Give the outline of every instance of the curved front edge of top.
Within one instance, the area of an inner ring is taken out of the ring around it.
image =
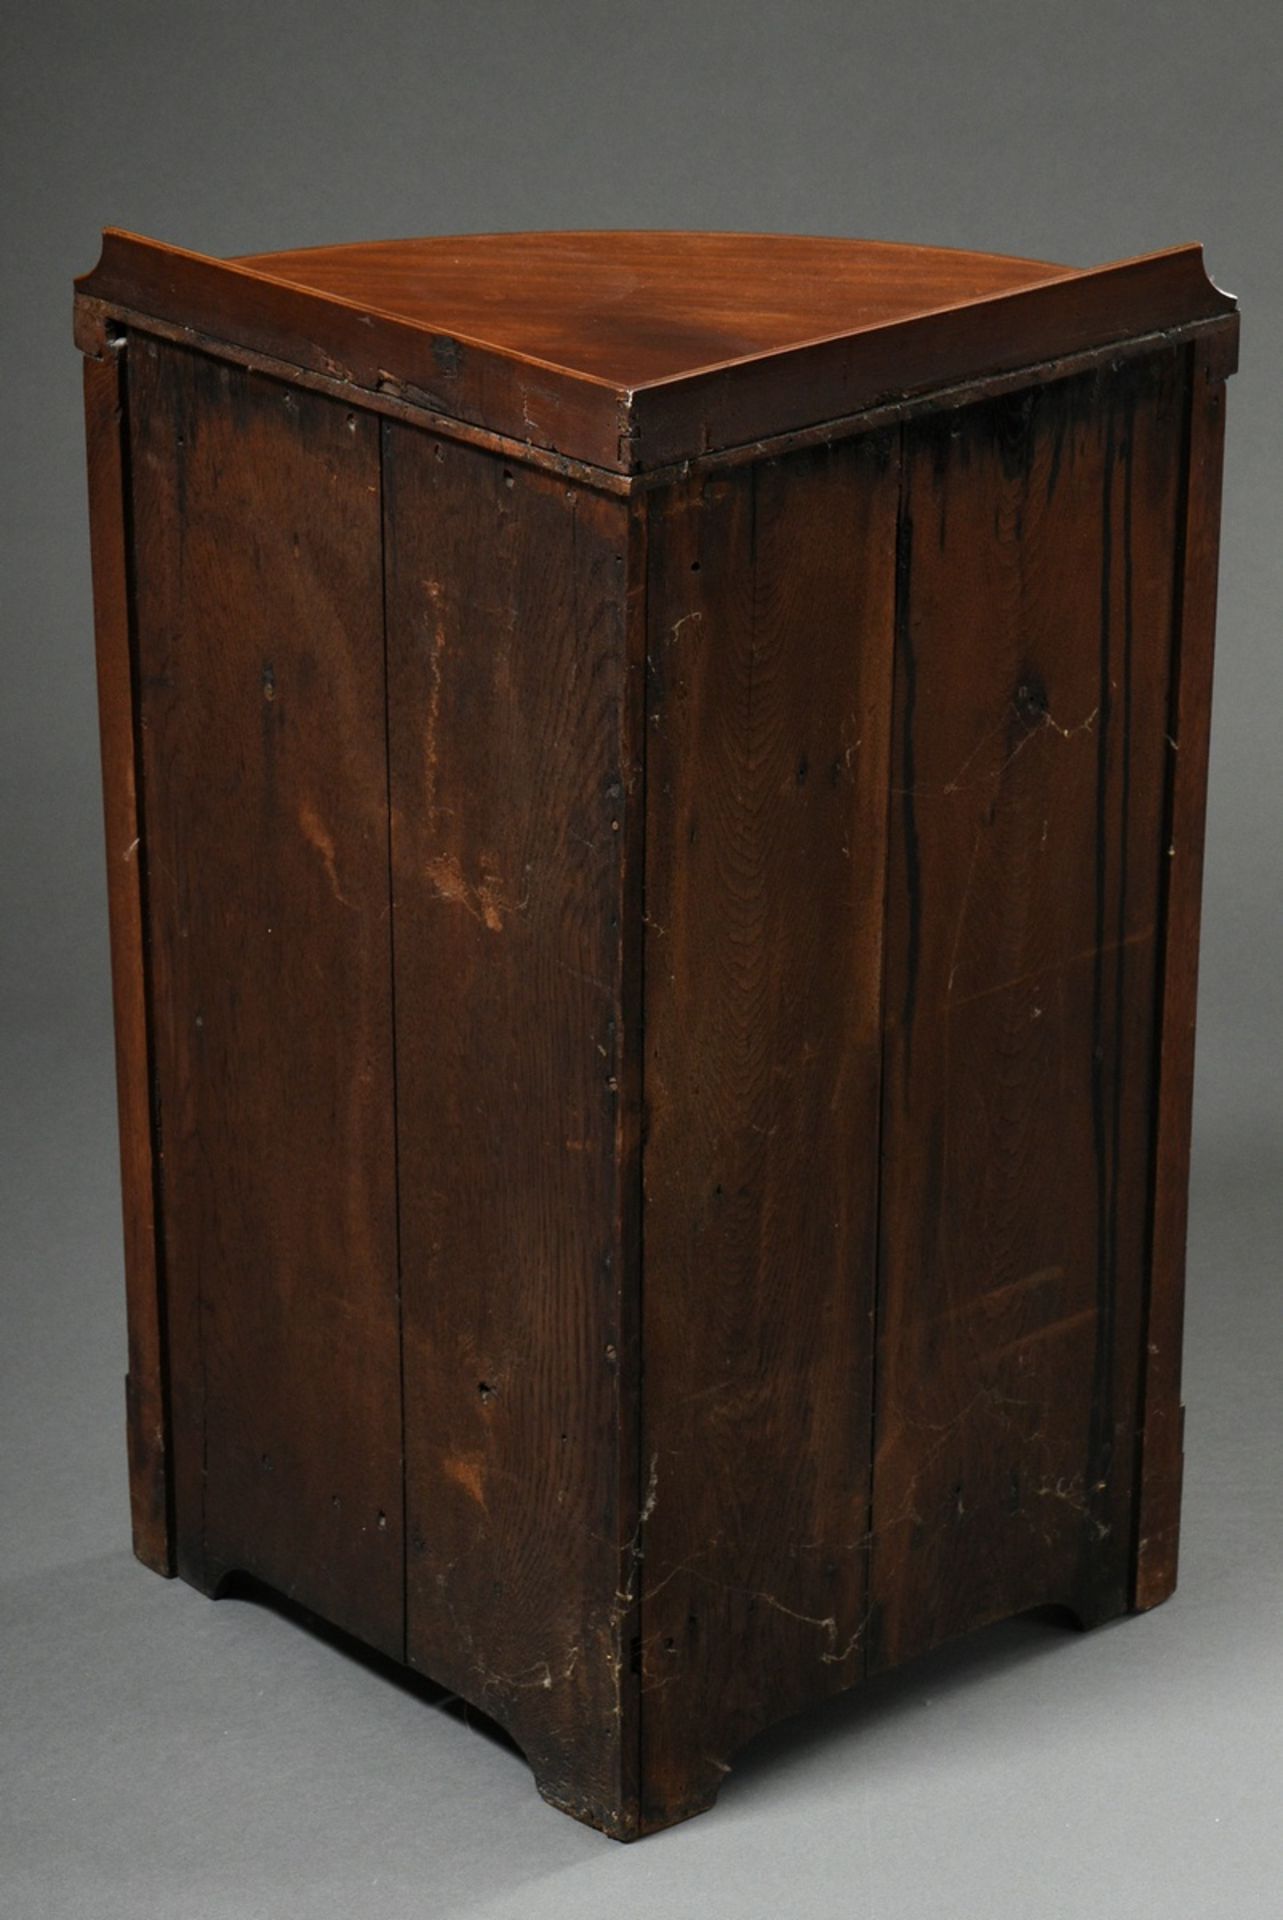
[[[222,260],[107,228],[98,265],[77,281],[77,341],[87,353],[101,352],[105,319],[115,316],[145,330],[148,324],[209,351],[350,388],[441,425],[492,435],[542,463],[563,461],[601,470],[616,485],[682,463],[822,430],[868,412],[1009,376],[1054,377],[1057,363],[1146,337],[1213,323],[1236,329],[1236,302],[1208,278],[1200,245],[1190,245],[1087,271],[1012,261],[1032,272],[997,291],[941,289],[945,303],[826,332],[632,386],[431,323],[431,304],[410,316],[239,261]],[[882,245],[886,252],[925,256],[932,251]],[[880,244],[850,242],[854,254]]]

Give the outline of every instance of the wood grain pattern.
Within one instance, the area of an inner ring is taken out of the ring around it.
[[[747,445],[814,421],[834,419],[946,386],[1024,368],[1036,383],[1041,362],[1094,347],[1224,316],[1234,303],[1207,279],[1199,247],[1174,249],[953,305],[905,316],[898,324],[866,328],[787,352],[675,377],[635,391],[630,416],[633,471],[643,471],[717,449]]]
[[[401,1460],[391,1078],[391,1016],[377,422],[177,348],[145,343],[134,355],[130,391],[142,756],[145,777],[156,1090],[165,1229],[179,1571],[207,1589],[241,1568],[398,1657],[403,1651]]]
[[[629,658],[628,561],[636,537],[627,505],[392,423],[384,428],[400,1173],[406,1381],[409,1659],[506,1724],[527,1753],[544,1797],[621,1836],[635,1830],[635,1685],[630,1667],[637,1490],[632,1307],[636,1286],[637,981],[638,910],[640,658]]]
[[[461,340],[484,343],[628,389],[731,360],[752,357],[854,329],[889,326],[915,314],[1063,277],[1074,270],[1047,262],[969,251],[860,240],[791,235],[665,231],[557,232],[443,236],[311,248],[241,257],[237,265],[410,320]]]
[[[174,1572],[170,1486],[168,1385],[164,1349],[162,1285],[150,1085],[144,891],[146,852],[142,842],[135,759],[135,679],[131,652],[125,427],[125,351],[120,340],[102,344],[102,357],[84,361],[84,390],[90,506],[90,530],[107,865],[129,1351],[126,1401],[133,1550],[142,1562],[165,1576]]]
[[[1088,1622],[1125,1609],[1129,1599],[1130,1517],[1150,1179],[1156,966],[1176,532],[1183,453],[1184,356],[1174,348],[1114,373],[1050,386],[908,430],[902,523],[888,941],[871,1666],[889,1666],[955,1633],[1036,1603],[1063,1602]]]
[[[648,767],[643,1455],[648,1469],[641,1621],[643,1825],[658,1827],[710,1803],[737,1747],[766,1723],[855,1681],[863,1673],[878,1124],[880,981],[896,484],[895,435],[869,437],[676,489],[652,502]]]
[[[1180,566],[1178,634],[1169,737],[1169,809],[1165,829],[1167,849],[1153,1234],[1144,1370],[1144,1418],[1139,1475],[1134,1606],[1147,1609],[1169,1597],[1176,1584],[1183,1454],[1183,1415],[1180,1386],[1199,935],[1219,540],[1226,378],[1234,370],[1237,339],[1225,338],[1189,350],[1188,474]]]
[[[105,310],[168,322],[481,428],[618,473],[639,474],[968,379],[1031,365],[1053,356],[1225,317],[1235,304],[1209,282],[1196,245],[1084,271],[984,254],[807,237],[605,233],[489,236],[380,243],[220,261],[108,228],[99,265],[77,282],[82,324],[93,331]]]

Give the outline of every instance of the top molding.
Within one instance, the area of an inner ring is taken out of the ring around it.
[[[639,232],[480,235],[366,243],[219,260],[109,227],[97,267],[76,282],[79,339],[89,344],[102,316],[178,330],[211,347],[257,355],[563,459],[628,477],[771,440],[947,389],[1236,314],[1235,301],[1209,281],[1199,245],[1189,245],[1086,271],[997,255],[863,241],[770,235]]]

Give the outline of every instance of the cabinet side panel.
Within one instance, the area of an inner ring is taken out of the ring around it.
[[[1162,1040],[1159,1062],[1153,1258],[1146,1345],[1145,1395],[1134,1602],[1145,1609],[1169,1597],[1176,1583],[1183,1455],[1180,1380],[1199,936],[1227,373],[1232,371],[1237,338],[1224,336],[1191,349],[1188,477],[1176,676],[1172,701],[1171,784],[1162,985]]]
[[[139,669],[162,1197],[166,1240],[179,1571],[210,1589],[232,1568],[246,1571],[382,1649],[399,1655],[403,1642],[399,1371],[392,1106],[385,739],[377,421],[177,347],[136,340],[130,384]]]
[[[169,1492],[169,1428],[151,1108],[143,892],[146,853],[141,840],[137,789],[132,648],[128,583],[124,397],[126,356],[123,344],[104,347],[104,358],[85,361],[84,380],[98,693],[102,759],[128,1321],[129,1369],[126,1390],[133,1545],[139,1560],[167,1576],[174,1571]]]
[[[1090,1622],[1127,1607],[1152,1152],[1157,954],[1177,535],[1184,441],[1185,355],[1174,348],[1125,367],[1054,384],[916,425],[907,431],[892,786],[871,1665],[890,1665],[968,1628],[1039,1603],[1061,1602]]]
[[[857,1680],[863,1672],[879,1106],[879,1029],[898,439],[872,435],[681,486],[654,500],[650,536],[644,1239],[643,1463],[648,1475],[641,1575],[643,1820],[657,1827],[709,1804],[737,1748],[761,1727]]]
[[[640,824],[628,588],[633,527],[628,505],[413,428],[384,427],[400,1165],[406,1386],[409,1660],[507,1725],[526,1752],[545,1798],[622,1837],[632,1830],[635,1727],[626,1570],[636,1502],[628,1296],[634,1263],[636,1072],[628,951],[637,910],[628,875]]]

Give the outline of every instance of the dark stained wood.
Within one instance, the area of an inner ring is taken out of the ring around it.
[[[638,490],[639,480],[620,471],[608,469],[434,411],[421,400],[410,401],[389,390],[371,391],[335,375],[304,368],[175,322],[131,313],[127,324],[151,337],[192,347],[208,356],[288,382],[301,390],[320,393],[384,417],[425,428],[447,438],[499,454],[507,461],[533,466],[623,498]],[[125,311],[81,296],[76,303],[77,338],[86,354],[99,350],[92,344],[105,329],[121,330]]]
[[[391,1012],[377,421],[176,348],[144,342],[131,351],[130,422],[157,1116],[161,1148],[179,1572],[210,1590],[233,1568],[251,1573],[393,1655],[403,1653],[400,1400],[391,1077]]]
[[[888,1667],[956,1633],[1036,1603],[1061,1602],[1090,1622],[1124,1610],[1129,1598],[1135,1423],[1147,1242],[1157,947],[1175,553],[1182,470],[1185,354],[1173,348],[1142,364],[1033,391],[907,430],[891,803],[871,1667]]]
[[[635,1681],[631,1672],[633,1539],[637,1524],[635,1393],[636,1185],[640,796],[640,637],[630,658],[627,584],[633,532],[628,505],[392,423],[384,428],[401,1225],[405,1344],[408,1549],[408,1659],[502,1721],[525,1749],[546,1798],[621,1837],[635,1829]]]
[[[163,1338],[155,1159],[150,1106],[147,990],[143,892],[144,864],[135,769],[134,683],[130,629],[123,343],[101,342],[101,358],[87,358],[83,369],[90,504],[90,529],[106,841],[129,1352],[126,1397],[133,1546],[139,1560],[164,1576],[174,1572],[169,1486],[169,1408]]]
[[[1144,1407],[1138,1510],[1134,1603],[1141,1610],[1167,1599],[1176,1585],[1183,1447],[1180,1380],[1199,934],[1219,538],[1226,376],[1234,371],[1236,341],[1221,340],[1189,351],[1188,482],[1179,596],[1179,622],[1170,729],[1170,779],[1162,988],[1162,1037],[1158,1068],[1156,1164],[1151,1285],[1145,1346]]]
[[[880,1053],[880,995],[898,436],[874,435],[676,489],[652,501],[648,766],[643,1444],[647,1475],[641,1625],[643,1825],[658,1827],[709,1805],[736,1749],[763,1725],[861,1677],[864,1655]]]
[[[1179,1351],[1223,404],[1238,320],[1190,247],[1090,272],[870,243],[733,235],[522,235],[385,243],[220,262],[112,231],[76,302],[86,388],[130,1322],[129,1429],[136,1550],[214,1593],[241,1570],[450,1687],[511,1729],[550,1802],[624,1840],[699,1812],[759,1728],[966,1629],[1050,1601],[1089,1623],[1164,1599],[1175,1582],[1181,1463]]]
[[[624,233],[484,236],[379,243],[219,261],[109,228],[98,267],[77,282],[85,325],[96,326],[103,308],[175,323],[368,390],[415,402],[437,414],[629,475],[861,411],[886,400],[1232,312],[1233,302],[1208,281],[1197,246],[1085,271],[985,254],[807,237]]]
[[[919,417],[1147,355],[1164,344],[1237,341],[1237,321],[1234,314],[1196,320],[1148,333],[1052,355],[1033,370],[1020,366],[967,377],[947,385],[927,388],[836,418],[814,420],[802,426],[633,473],[604,467],[440,413],[388,390],[370,391],[342,378],[299,366],[186,326],[79,296],[76,303],[76,338],[84,352],[97,358],[103,337],[128,325],[147,336],[192,347],[207,355],[398,421],[423,427],[449,439],[497,453],[507,461],[534,467],[621,498],[666,485],[693,473],[719,471],[838,441]]]

